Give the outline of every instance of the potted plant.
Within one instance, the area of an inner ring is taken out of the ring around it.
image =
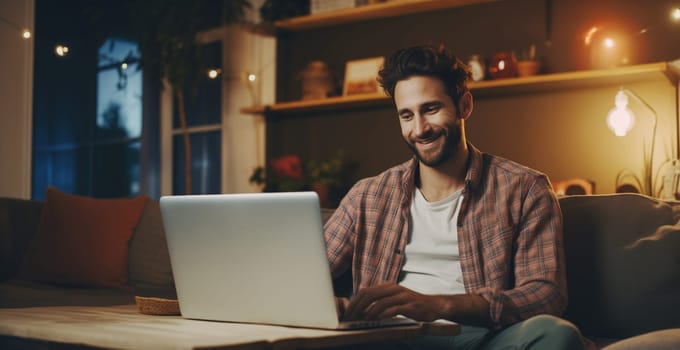
[[[305,190],[305,177],[303,171],[302,163],[298,155],[285,155],[280,157],[274,158],[270,161],[266,167],[262,166],[256,167],[248,182],[263,186],[263,191],[268,192],[273,192],[284,191],[284,192]]]
[[[266,166],[260,166],[255,168],[249,179],[250,183],[260,185],[264,192],[314,190],[319,196],[321,207],[326,207],[337,204],[346,191],[349,177],[351,172],[354,168],[354,164],[346,160],[344,151],[339,151],[329,159],[322,161],[308,161],[304,170],[300,157],[296,155],[285,155],[271,159]]]
[[[324,161],[309,161],[307,164],[307,173],[309,177],[310,188],[318,193],[321,205],[325,207],[338,200],[338,193],[344,193],[349,171],[351,167],[349,162],[346,160],[344,151],[340,150],[330,158]]]

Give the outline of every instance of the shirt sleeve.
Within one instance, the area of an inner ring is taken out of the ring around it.
[[[559,204],[545,176],[538,176],[530,187],[522,204],[521,216],[516,237],[513,261],[515,285],[513,289],[505,290],[483,288],[477,292],[489,302],[491,318],[497,328],[501,328],[539,314],[550,314],[559,316],[564,312],[567,302],[566,275],[562,226],[562,216]]]
[[[343,199],[340,204],[331,217],[324,226],[324,235],[326,243],[326,249],[331,271],[332,277],[335,278],[339,277],[351,267],[353,247],[356,236],[354,230],[356,218],[355,219],[356,207],[354,204],[357,191],[355,185]]]

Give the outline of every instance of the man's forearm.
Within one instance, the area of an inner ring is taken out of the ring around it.
[[[443,316],[442,318],[468,325],[487,327],[491,327],[493,323],[490,317],[489,304],[482,296],[475,294],[462,294],[458,295],[439,295],[434,297],[441,299],[443,306],[442,312]]]

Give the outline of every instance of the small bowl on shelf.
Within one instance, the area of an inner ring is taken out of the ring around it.
[[[517,73],[519,77],[523,77],[537,75],[540,70],[541,62],[536,60],[521,60],[516,62]]]

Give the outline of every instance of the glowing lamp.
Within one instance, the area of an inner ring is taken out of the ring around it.
[[[615,105],[609,112],[607,116],[607,126],[613,131],[616,136],[625,136],[633,127],[635,119],[633,112],[628,107],[628,97],[622,88],[620,89],[616,95],[615,100]]]

